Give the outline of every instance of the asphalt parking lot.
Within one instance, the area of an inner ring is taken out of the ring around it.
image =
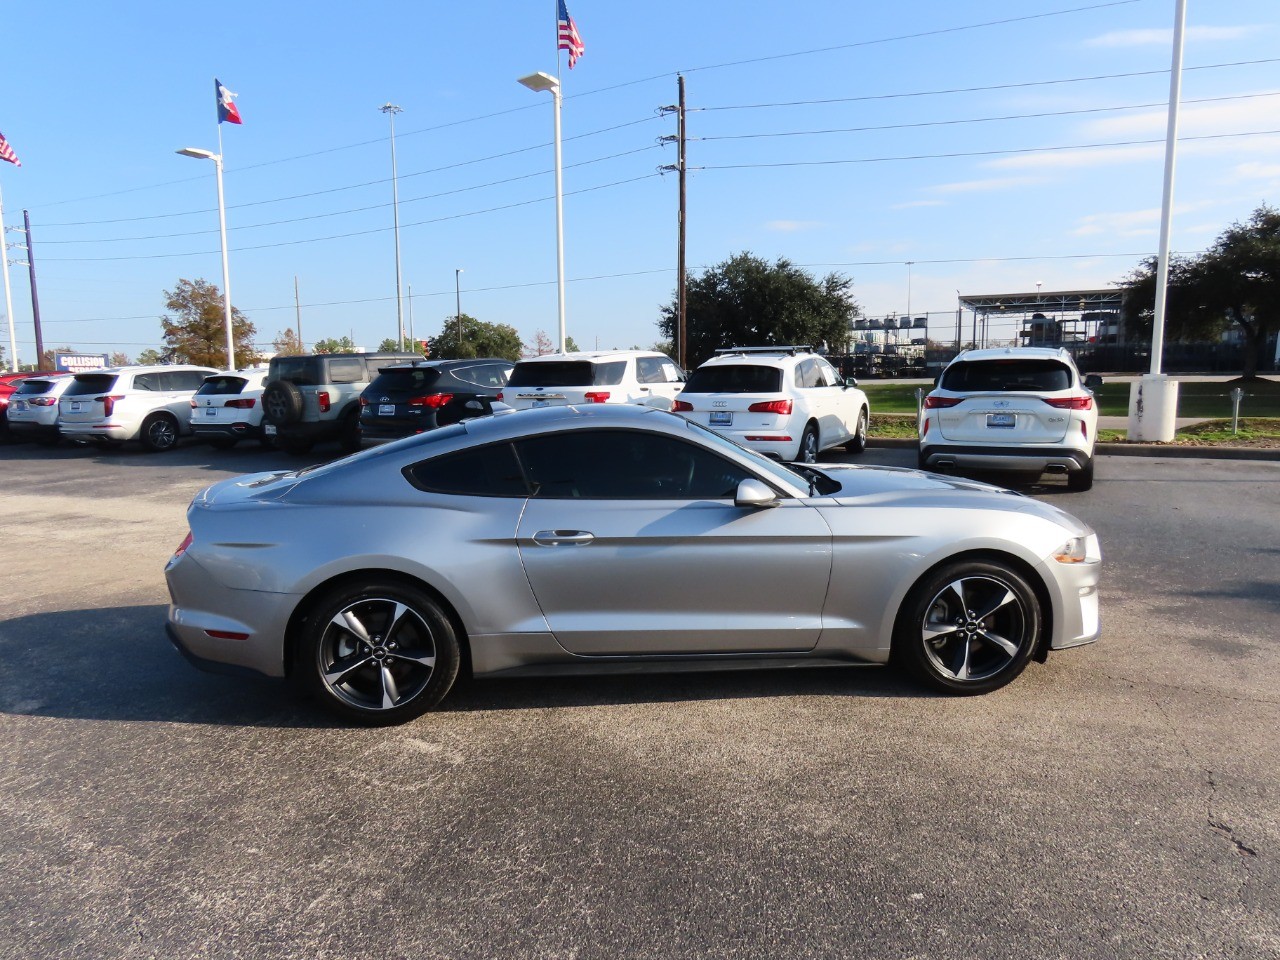
[[[468,683],[438,711],[397,729],[344,728],[280,684],[202,675],[181,659],[164,638],[164,564],[185,533],[184,508],[197,489],[227,475],[307,462],[246,446],[225,453],[188,445],[168,455],[24,446],[0,447],[4,495],[0,500],[0,739],[5,744],[0,793],[0,958],[282,957],[882,957],[1247,958],[1280,956],[1280,551],[1280,463],[1100,456],[1094,490],[1072,495],[1056,482],[1028,489],[1095,525],[1105,553],[1102,642],[1031,666],[1015,684],[985,698],[949,699],[923,693],[887,669]],[[913,450],[871,449],[862,460],[911,466]]]

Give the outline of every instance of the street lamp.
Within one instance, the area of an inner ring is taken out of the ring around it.
[[[397,337],[400,350],[404,349],[403,303],[401,281],[401,263],[398,212],[398,180],[395,147],[395,132],[394,121],[395,115],[403,111],[401,107],[388,102],[378,109],[388,115],[390,120],[390,138],[393,191],[393,214],[395,258],[397,320]]]
[[[455,315],[457,335],[457,344],[458,356],[461,357],[462,335],[462,330],[460,300],[460,273],[464,272],[463,268],[455,268],[455,280],[456,310]]]
[[[223,169],[222,156],[207,150],[196,148],[184,148],[175,152],[181,155],[198,159],[212,160],[215,164],[217,187],[223,279],[223,294],[227,349],[227,362],[229,371],[236,370],[231,299],[229,288],[229,269],[223,182]]]
[[[564,285],[563,203],[561,148],[561,93],[559,79],[542,72],[535,73],[519,78],[518,82],[530,90],[537,92],[550,92],[553,98],[554,108],[555,197],[556,201],[557,269],[559,336],[559,351],[564,354],[566,347],[565,300]]]

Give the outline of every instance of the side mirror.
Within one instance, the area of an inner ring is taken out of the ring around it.
[[[858,388],[858,383],[856,377],[851,376],[844,379],[844,386],[847,387]]]
[[[1103,380],[1101,376],[1097,374],[1089,374],[1084,379],[1084,384],[1085,388],[1091,391],[1095,391],[1103,386]]]
[[[777,506],[778,502],[778,497],[774,490],[764,483],[755,479],[750,478],[740,481],[735,494],[735,507],[767,508]]]

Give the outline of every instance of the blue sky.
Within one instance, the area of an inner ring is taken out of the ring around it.
[[[676,125],[655,108],[676,102],[676,72],[686,73],[690,144],[688,265],[695,272],[742,250],[850,275],[865,314],[954,312],[957,289],[965,294],[1108,286],[1157,248],[1173,0],[1028,0],[768,3],[570,0],[587,52],[572,72],[562,66],[568,332],[585,348],[653,344],[659,305],[669,301],[675,284],[677,179],[656,172],[676,157],[656,142]],[[45,344],[130,353],[159,345],[163,292],[184,277],[221,282],[213,164],[175,155],[181,146],[217,149],[213,77],[237,93],[243,126],[223,125],[233,301],[256,325],[262,347],[294,320],[294,275],[300,282],[304,339],[348,335],[366,347],[396,333],[388,121],[377,107],[390,100],[404,108],[397,121],[402,262],[418,336],[435,335],[454,310],[454,268],[461,268],[463,311],[515,327],[526,341],[557,328],[550,96],[528,92],[515,79],[536,69],[555,73],[554,0],[460,4],[336,3],[105,4],[71,1],[6,5],[0,16],[0,127],[25,165],[0,164],[7,226],[31,212]],[[1190,0],[1173,248],[1200,250],[1231,222],[1280,197],[1280,133],[1280,97],[1280,18],[1274,0]],[[11,267],[20,357],[32,358],[34,339],[26,268]]]

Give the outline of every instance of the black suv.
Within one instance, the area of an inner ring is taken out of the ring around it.
[[[487,358],[452,360],[422,360],[380,368],[379,375],[362,393],[360,422],[363,439],[375,441],[396,439],[492,412],[493,401],[507,382],[514,365],[510,360]]]
[[[264,435],[274,438],[277,446],[290,453],[307,453],[315,442],[337,439],[345,451],[352,452],[360,448],[360,395],[381,367],[391,362],[421,359],[420,354],[384,352],[380,353],[344,353],[272,357],[262,397]]]

